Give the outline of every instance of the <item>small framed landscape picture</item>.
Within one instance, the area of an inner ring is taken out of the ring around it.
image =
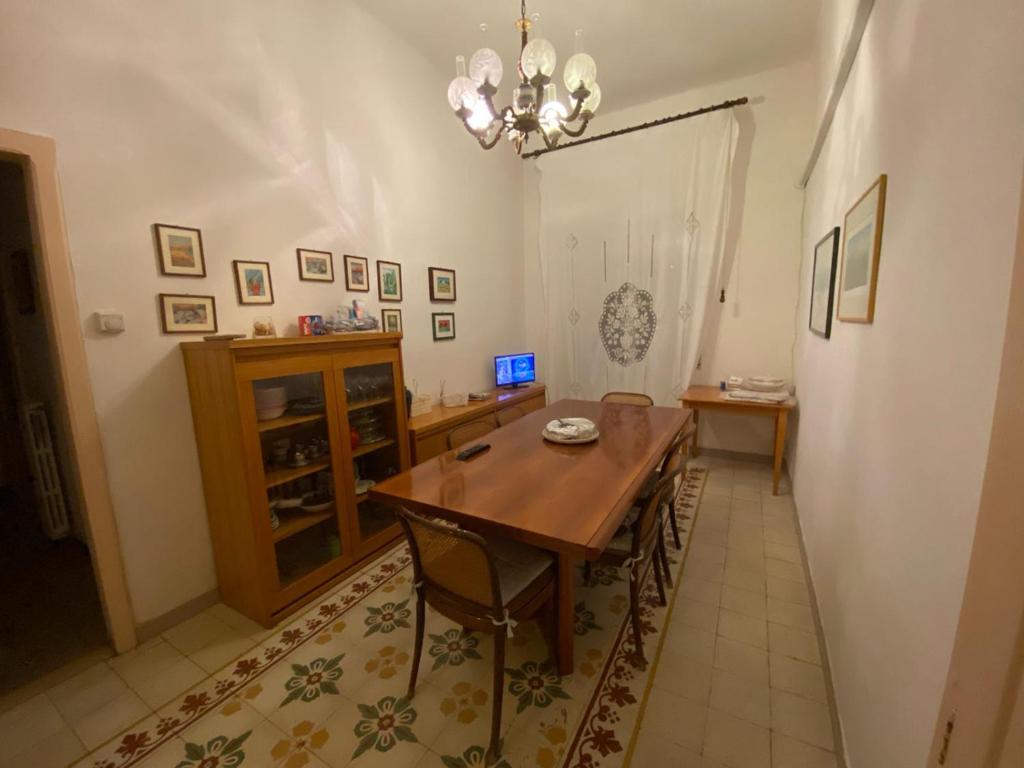
[[[872,185],[854,204],[846,215],[844,223],[842,267],[840,276],[837,315],[839,320],[846,322],[869,323],[873,322],[884,215],[887,176],[883,174]]]
[[[370,288],[368,273],[368,258],[349,255],[345,255],[344,260],[346,279],[346,290],[350,291],[369,292]]]
[[[239,301],[242,305],[266,305],[274,303],[269,263],[263,262],[234,260],[233,264]]]
[[[435,267],[429,267],[430,301],[447,301],[454,302],[456,299],[456,279],[455,270]]]
[[[164,333],[215,333],[218,329],[214,296],[202,296],[171,294],[159,294],[158,298],[160,306],[163,329]]]
[[[432,313],[433,335],[433,340],[447,340],[455,338],[455,326],[454,313],[448,312],[444,313]]]
[[[161,275],[176,276],[205,277],[206,273],[201,233],[199,229],[157,223],[153,225],[159,256]]]
[[[381,312],[383,331],[389,333],[402,333],[402,321],[401,310],[397,309],[382,309]]]
[[[333,253],[306,249],[297,249],[297,254],[300,280],[309,281],[334,282]]]
[[[833,300],[838,253],[840,228],[835,227],[815,245],[810,302],[810,312],[809,327],[812,332],[826,339],[830,338],[832,320]]]
[[[400,264],[386,261],[377,261],[378,290],[380,301],[398,302],[402,300],[402,289],[401,268]]]

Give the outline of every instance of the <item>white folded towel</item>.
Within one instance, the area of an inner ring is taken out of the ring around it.
[[[790,399],[790,394],[787,392],[765,392],[740,389],[727,391],[724,395],[725,399],[775,403],[781,403]]]
[[[560,419],[556,419],[548,422],[546,426],[546,431],[554,435],[567,439],[584,439],[593,436],[596,431],[596,426],[590,419],[574,417]]]

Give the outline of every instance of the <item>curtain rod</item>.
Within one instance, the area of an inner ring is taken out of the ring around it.
[[[634,132],[705,114],[748,104],[748,97],[742,97],[691,111],[628,127],[604,133],[558,145],[552,148],[539,149],[523,155],[521,159],[535,158],[548,153]]]

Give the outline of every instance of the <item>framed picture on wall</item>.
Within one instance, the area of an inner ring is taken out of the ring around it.
[[[837,315],[839,320],[846,322],[869,323],[873,321],[883,227],[887,176],[883,173],[847,212],[844,223],[842,267],[840,277]]]
[[[455,328],[454,313],[448,312],[444,313],[432,313],[433,335],[433,340],[446,340],[455,339]]]
[[[202,296],[171,294],[158,294],[162,324],[164,333],[215,333],[218,329],[214,296]]]
[[[809,328],[814,333],[826,339],[830,338],[832,321],[833,301],[839,245],[840,228],[836,226],[815,245],[811,288]]]
[[[385,333],[403,333],[401,310],[397,309],[381,309],[382,326]]]
[[[368,273],[368,259],[361,257],[349,255],[345,255],[344,260],[346,279],[346,290],[350,291],[369,292],[370,288]]]
[[[334,282],[333,261],[333,253],[299,248],[297,254],[300,280],[309,281]]]
[[[153,227],[157,246],[161,274],[171,276],[205,277],[206,273],[201,233],[199,229],[180,226],[156,223]]]
[[[233,265],[239,303],[245,305],[268,305],[274,303],[270,272],[270,266],[268,262],[247,261],[234,260]]]
[[[455,270],[435,267],[430,267],[428,270],[429,275],[430,293],[430,301],[445,301],[454,302],[456,299],[456,280]]]
[[[402,301],[402,289],[401,266],[397,263],[386,261],[377,261],[378,291],[380,301],[397,302]]]

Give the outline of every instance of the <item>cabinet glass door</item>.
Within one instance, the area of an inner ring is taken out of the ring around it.
[[[319,371],[257,380],[252,382],[267,500],[267,508],[280,588],[284,588],[333,561],[339,560],[349,548],[342,537],[333,477],[331,438],[325,396],[325,373]]]
[[[393,535],[396,521],[392,507],[369,499],[368,492],[373,485],[402,471],[400,440],[406,439],[399,432],[398,404],[394,367],[390,362],[346,367],[343,373],[346,405],[352,460],[352,478],[356,504],[356,534],[363,543]]]

